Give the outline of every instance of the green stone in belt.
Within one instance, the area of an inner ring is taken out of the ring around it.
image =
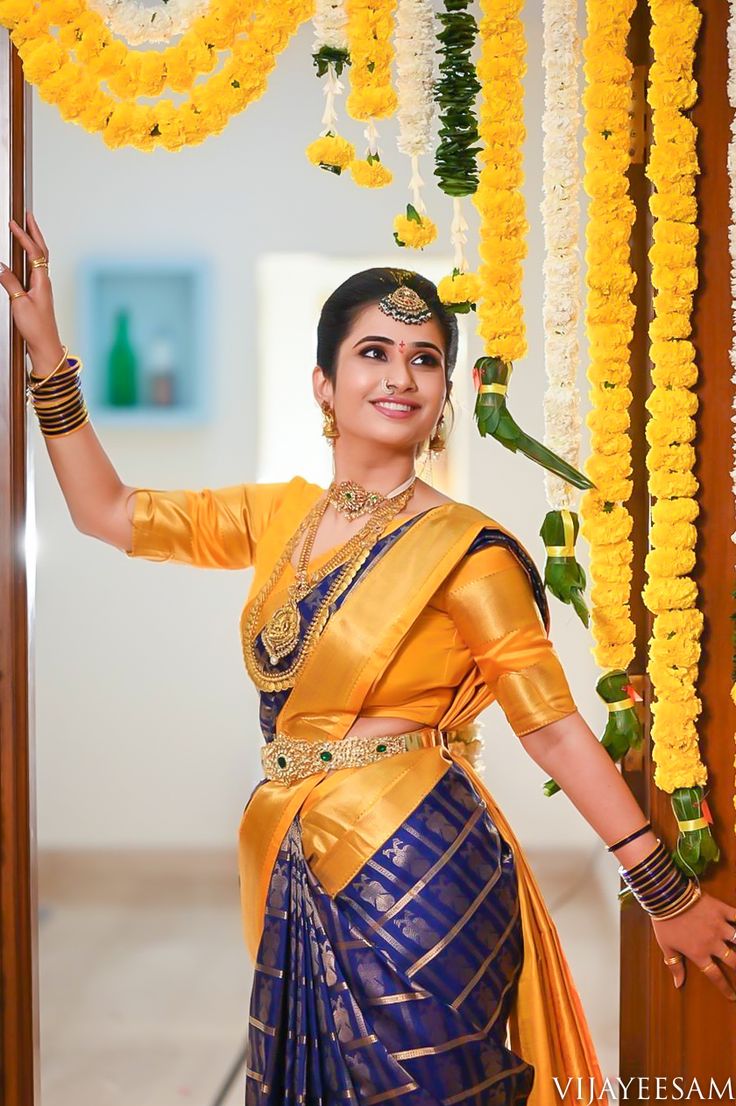
[[[277,759],[278,766],[282,768],[285,768],[287,764],[287,760],[283,755],[279,755]]]
[[[320,753],[320,758],[324,761],[330,761],[332,758],[332,753],[326,750]]]
[[[383,743],[379,743],[376,748],[376,751],[381,752],[382,752],[386,751],[387,747],[387,745]]]

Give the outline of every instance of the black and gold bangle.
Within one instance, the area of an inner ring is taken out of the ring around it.
[[[64,347],[65,357],[49,375],[41,377],[31,372],[28,377],[28,385],[27,394],[33,405],[37,415],[40,428],[45,437],[61,437],[76,431],[89,420],[89,414],[81,388],[79,378],[83,365],[80,359],[74,356],[68,357],[68,348]]]
[[[60,437],[70,433],[80,428],[89,421],[89,415],[86,408],[80,415],[77,421],[72,424],[66,424],[57,430],[43,430],[44,437]]]
[[[71,396],[62,398],[59,403],[45,407],[37,407],[36,409],[40,419],[48,420],[49,418],[63,416],[72,413],[79,404],[82,398],[81,390],[76,390]]]
[[[33,396],[33,404],[38,408],[49,407],[65,396],[69,395],[79,387],[78,375],[74,374],[73,378],[66,381],[63,385],[51,390]]]
[[[620,875],[644,910],[653,917],[662,918],[672,917],[686,908],[699,898],[701,893],[697,883],[689,879],[674,862],[659,838],[656,848],[645,858],[631,869],[619,868]]]
[[[62,416],[63,417],[73,413],[75,409],[83,402],[83,395],[81,389],[76,389],[72,396],[64,397],[56,404],[36,409],[38,416],[41,421],[46,421],[51,418]]]
[[[65,380],[71,375],[81,372],[83,364],[80,358],[67,356],[69,348],[63,347],[65,355],[51,373],[41,376],[32,371],[27,374],[27,389],[32,398],[41,393],[42,388],[46,394],[59,382]]]
[[[652,828],[650,821],[647,821],[643,826],[622,839],[607,847],[607,851],[611,852],[615,851],[634,840],[643,834],[648,830]]]

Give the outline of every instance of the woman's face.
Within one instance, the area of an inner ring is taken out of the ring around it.
[[[386,315],[375,303],[366,307],[357,317],[338,350],[334,388],[320,371],[315,371],[315,396],[320,403],[326,398],[334,409],[336,425],[341,436],[353,436],[399,447],[415,446],[431,436],[443,410],[447,392],[445,373],[445,339],[439,322],[434,318],[420,324],[402,323]],[[384,377],[395,386],[390,395],[384,391],[381,382]]]

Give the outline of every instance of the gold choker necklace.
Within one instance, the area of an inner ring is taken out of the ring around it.
[[[408,479],[386,494],[374,491],[369,491],[357,481],[351,480],[344,480],[337,483],[333,481],[328,489],[328,502],[340,513],[351,521],[374,509],[387,500],[401,493],[413,483],[417,476],[413,472]]]

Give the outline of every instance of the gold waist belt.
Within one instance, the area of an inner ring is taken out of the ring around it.
[[[441,745],[447,746],[449,736],[454,732],[431,727],[424,727],[412,731],[389,735],[352,735],[336,740],[315,741],[293,738],[283,733],[278,733],[275,739],[261,748],[261,758],[264,774],[270,780],[278,780],[287,785],[318,772],[367,765],[385,757],[422,747]]]

